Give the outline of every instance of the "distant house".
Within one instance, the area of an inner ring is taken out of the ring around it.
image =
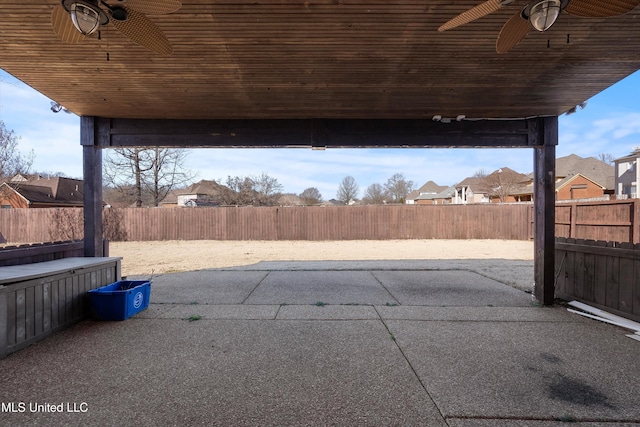
[[[453,198],[456,193],[456,186],[451,186],[449,187],[445,187],[445,189],[436,194],[423,194],[419,196],[415,199],[415,204],[422,205],[450,204],[451,204]]]
[[[321,206],[345,206],[345,203],[341,201],[334,199],[329,199],[331,200],[323,201],[321,204]]]
[[[617,199],[635,198],[639,198],[638,186],[640,182],[640,147],[636,147],[630,155],[614,160],[615,166],[615,194]]]
[[[560,180],[572,175],[580,174],[604,187],[603,194],[615,194],[615,170],[614,166],[593,157],[583,158],[574,154],[570,155],[556,159],[556,179]]]
[[[490,202],[488,191],[484,183],[483,178],[477,177],[468,177],[455,186],[455,192],[451,200],[451,204],[487,203]]]
[[[406,204],[418,204],[417,200],[427,200],[423,197],[428,196],[434,196],[448,188],[445,186],[441,186],[430,180],[418,189],[412,191],[406,196],[405,201]]]
[[[298,196],[294,194],[283,194],[279,197],[278,202],[279,206],[300,206],[304,204],[301,198]]]
[[[482,178],[482,183],[489,198],[492,203],[509,203],[523,201],[513,194],[519,192],[519,189],[530,181],[529,176],[515,171],[507,167],[503,167]]]
[[[219,184],[214,180],[202,180],[192,184],[185,189],[177,190],[170,192],[167,196],[161,203],[161,207],[207,207],[218,206],[222,204],[222,198],[224,191],[229,190],[226,186]]]
[[[593,157],[585,158],[574,154],[556,159],[556,182],[555,186],[556,200],[604,199],[608,199],[614,188],[614,167]],[[518,201],[533,201],[533,174],[531,174],[528,183],[512,192],[513,197]]]
[[[8,181],[0,184],[0,207],[5,208],[42,208],[65,207],[83,207],[83,181],[81,180],[63,177],[45,178],[39,176],[29,177],[19,175]]]
[[[579,173],[561,179],[556,182],[556,200],[568,200],[591,199],[599,198],[603,197],[606,187]]]

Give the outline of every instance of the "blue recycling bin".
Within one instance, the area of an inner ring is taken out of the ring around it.
[[[98,320],[124,320],[144,310],[148,307],[150,296],[151,281],[147,280],[139,281],[120,281],[88,291],[89,295],[92,312],[93,317]]]

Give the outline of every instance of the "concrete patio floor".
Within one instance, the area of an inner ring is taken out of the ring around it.
[[[531,261],[465,261],[347,262],[267,262],[248,267],[168,274],[153,278],[150,308],[123,322],[84,321],[0,361],[0,425],[85,425],[348,426],[561,426],[568,422],[580,426],[640,426],[640,343],[626,337],[626,330],[568,313],[563,306],[538,307],[524,290],[530,288],[533,274]]]

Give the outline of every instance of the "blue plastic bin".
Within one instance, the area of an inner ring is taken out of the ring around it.
[[[148,307],[150,296],[150,289],[151,281],[120,281],[98,288],[89,291],[89,295],[93,317],[98,320],[124,320],[142,311]]]

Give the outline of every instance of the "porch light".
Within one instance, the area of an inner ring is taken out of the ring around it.
[[[561,10],[561,0],[542,0],[531,6],[528,19],[533,27],[537,30],[541,32],[545,31],[551,27],[555,22],[559,15]]]
[[[70,14],[73,24],[78,31],[84,35],[90,35],[96,32],[101,25],[108,23],[108,18],[104,12],[99,7],[96,1],[86,0],[62,0],[62,5]]]

